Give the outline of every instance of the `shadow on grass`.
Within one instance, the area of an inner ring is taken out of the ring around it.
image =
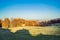
[[[6,29],[4,29],[0,28],[0,40],[60,40],[60,36],[58,35],[59,36],[55,35],[46,35],[42,34],[35,36],[31,36],[31,35],[28,30],[25,29],[21,30],[20,30],[15,33],[10,32],[10,30]]]

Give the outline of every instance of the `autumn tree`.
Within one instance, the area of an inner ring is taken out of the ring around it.
[[[12,20],[14,21],[12,21],[13,23],[14,28],[15,27],[22,26],[23,23],[24,25],[25,21],[24,19],[16,18]]]
[[[0,20],[0,27],[2,27],[2,20]]]
[[[3,26],[8,28],[9,26],[10,28],[10,20],[7,18],[6,17],[3,21]]]
[[[37,21],[29,20],[28,19],[25,23],[26,26],[37,26],[38,25]]]

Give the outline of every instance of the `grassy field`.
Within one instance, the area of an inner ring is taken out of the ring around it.
[[[34,27],[30,26],[31,27],[25,26],[27,27],[19,27],[7,28],[11,30],[11,32],[15,33],[17,30],[21,30],[25,29],[29,31],[29,33],[33,36],[40,34],[44,34],[51,35],[60,35],[60,31],[59,33],[60,29],[60,28],[51,26],[50,28],[50,26],[46,27],[39,27],[35,26],[37,27],[32,26]]]
[[[60,40],[60,28],[58,27],[49,26],[47,27],[36,27],[38,26],[34,27],[30,26],[31,27],[25,26],[27,27],[16,27],[5,29],[7,28],[0,28],[0,40]]]

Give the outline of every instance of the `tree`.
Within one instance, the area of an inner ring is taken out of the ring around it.
[[[26,23],[25,22],[25,20],[24,19],[16,18],[12,20],[14,28],[15,27],[22,26],[22,24]]]
[[[0,27],[2,27],[2,20],[0,20]]]
[[[32,20],[27,20],[25,23],[26,26],[37,26],[38,24],[36,21]]]
[[[5,25],[7,28],[10,27],[10,20],[7,18],[4,19]]]

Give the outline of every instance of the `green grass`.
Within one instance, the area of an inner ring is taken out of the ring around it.
[[[60,34],[60,28],[54,27],[15,27],[17,28],[12,28],[6,29],[0,28],[0,40],[60,40],[60,35],[56,35],[56,34]],[[9,31],[9,29],[10,29],[10,30]]]

